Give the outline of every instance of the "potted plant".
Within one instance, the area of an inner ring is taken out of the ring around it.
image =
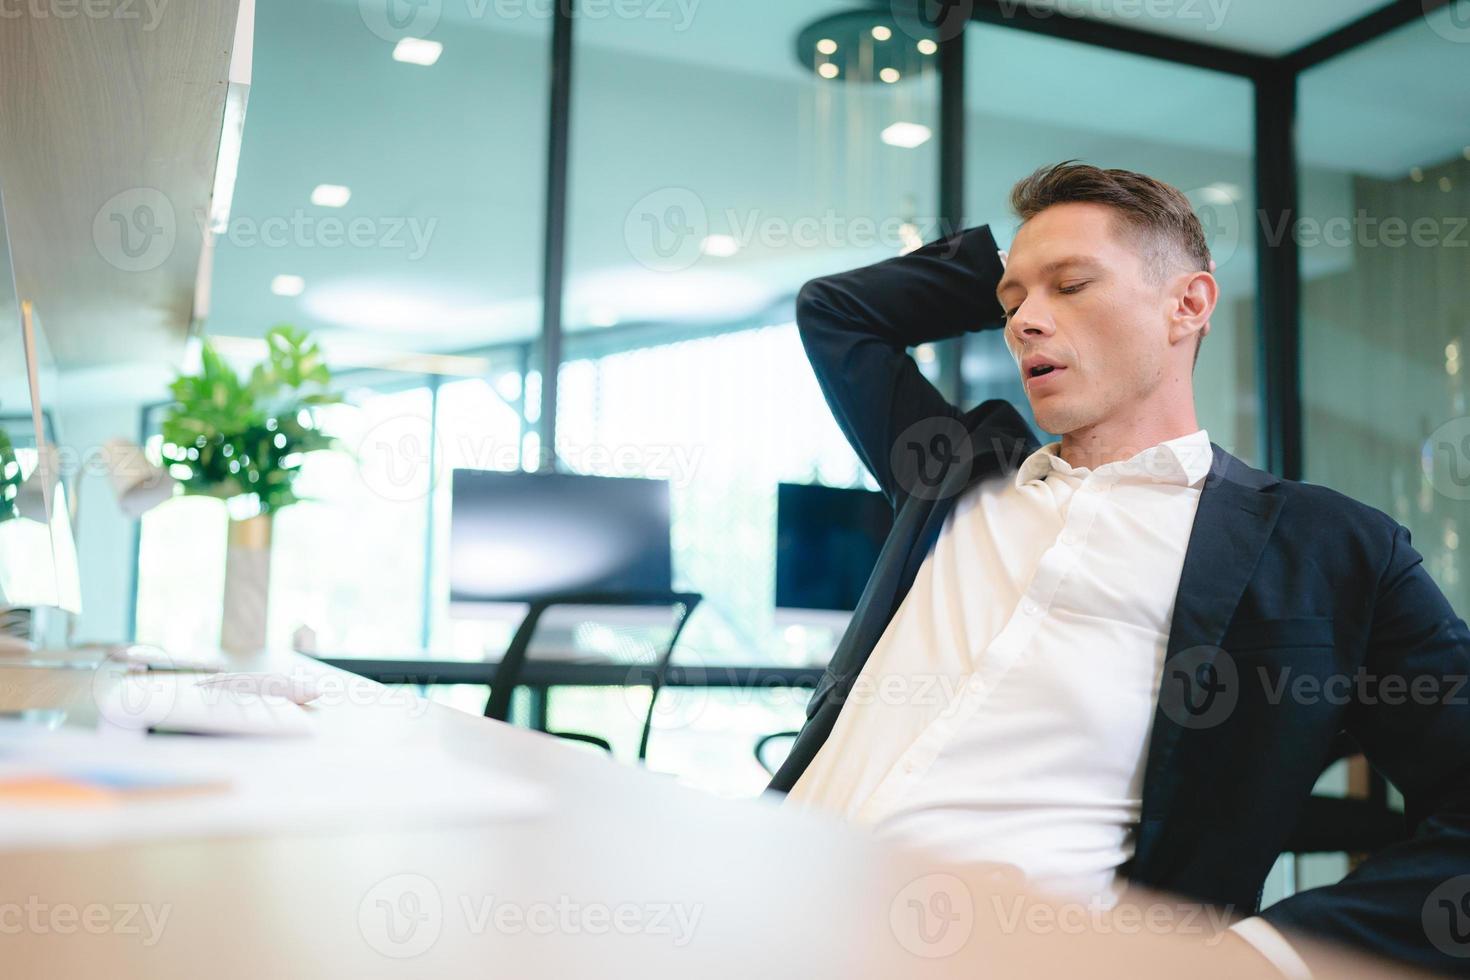
[[[18,498],[24,479],[21,466],[8,433],[0,426],[0,522],[19,517]]]
[[[185,492],[224,499],[230,512],[221,647],[229,653],[252,653],[264,648],[265,638],[272,518],[276,512],[298,501],[294,486],[306,453],[335,448],[335,441],[320,429],[314,409],[342,401],[331,388],[331,376],[318,345],[303,331],[281,324],[266,333],[268,360],[253,367],[248,377],[241,377],[205,340],[198,374],[180,374],[170,387],[173,399],[161,426],[164,463]]]

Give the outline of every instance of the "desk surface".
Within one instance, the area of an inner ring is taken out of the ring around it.
[[[0,881],[0,949],[7,975],[19,977],[502,977],[513,976],[682,978],[1071,976],[1174,977],[1250,976],[1202,951],[1202,927],[1078,930],[1078,915],[1057,917],[1052,907],[997,889],[977,870],[944,868],[921,856],[885,847],[854,830],[764,801],[722,801],[679,786],[669,777],[622,766],[569,743],[402,696],[301,657],[274,665],[324,675],[339,693],[317,708],[323,741],[367,744],[387,737],[425,753],[443,753],[522,776],[547,790],[552,807],[538,819],[388,831],[364,829],[5,853]],[[0,711],[65,706],[82,715],[112,674],[0,667]],[[165,920],[151,930],[141,916],[125,930],[117,910],[140,907]],[[113,909],[108,928],[84,928],[89,906]],[[1372,975],[1360,961],[1333,975]],[[41,928],[15,927],[39,908]]]

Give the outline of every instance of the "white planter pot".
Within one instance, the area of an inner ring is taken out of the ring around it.
[[[252,655],[265,650],[270,570],[272,518],[267,514],[244,520],[230,520],[229,525],[220,645],[225,653],[235,655]]]

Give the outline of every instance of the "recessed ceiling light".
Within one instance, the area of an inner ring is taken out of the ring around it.
[[[271,291],[278,296],[293,297],[301,295],[305,288],[305,281],[301,276],[284,274],[275,277],[271,283]]]
[[[932,134],[930,128],[921,124],[909,122],[896,122],[884,129],[881,134],[882,141],[889,145],[905,148],[913,148],[921,145],[929,140]]]
[[[319,206],[337,208],[345,206],[350,201],[351,193],[349,188],[341,185],[324,184],[316,186],[311,195],[311,204]]]
[[[424,66],[433,66],[442,54],[443,45],[439,42],[416,38],[403,38],[396,45],[393,52],[393,57],[396,61]]]
[[[1441,176],[1438,182],[1438,185],[1442,191],[1447,192],[1452,191],[1452,180],[1447,176]]]
[[[1416,166],[1410,169],[1410,179],[1415,182],[1421,182],[1423,179],[1423,174],[1422,169]]]
[[[838,48],[838,44],[835,40],[828,38],[823,38],[818,41],[816,45],[816,49],[820,54],[830,55],[836,52]]]
[[[874,39],[880,41],[887,41],[892,35],[891,29],[883,25],[876,25],[871,30],[871,34]]]
[[[898,69],[890,67],[886,67],[880,70],[879,77],[883,82],[891,84],[897,82],[901,77]]]
[[[821,77],[829,79],[837,77],[839,73],[839,69],[837,65],[829,62],[819,65],[817,69],[818,73]]]
[[[925,55],[931,55],[936,53],[938,49],[937,43],[931,39],[922,39],[917,42],[917,47],[920,52]]]
[[[739,243],[733,236],[721,234],[714,234],[704,238],[701,244],[701,253],[715,257],[731,257],[739,251]]]

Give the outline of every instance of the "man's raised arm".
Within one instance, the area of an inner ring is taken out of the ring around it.
[[[1004,316],[995,294],[1003,269],[991,231],[982,225],[929,244],[913,252],[852,271],[811,280],[801,289],[796,302],[796,317],[802,341],[826,399],[841,429],[896,509],[908,494],[893,472],[891,457],[895,440],[914,424],[937,418],[958,418],[960,414],[921,373],[906,348],[1001,324]]]

